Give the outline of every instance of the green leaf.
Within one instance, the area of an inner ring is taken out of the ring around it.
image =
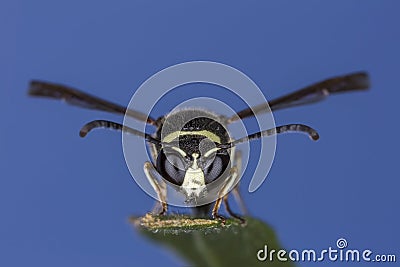
[[[287,267],[294,266],[293,263],[288,261],[284,262],[278,261],[275,253],[273,261],[259,261],[257,258],[257,252],[267,244],[269,251],[273,250],[277,251],[281,249],[274,233],[270,226],[259,220],[248,217],[246,218],[247,224],[243,226],[233,220],[227,220],[225,226],[215,220],[189,218],[185,216],[153,216],[148,214],[141,218],[133,218],[132,221],[142,235],[156,243],[169,248],[174,251],[193,266],[231,267],[240,266],[254,266]]]

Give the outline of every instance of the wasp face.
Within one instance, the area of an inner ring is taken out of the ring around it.
[[[206,137],[201,135],[183,135],[179,137],[179,142],[175,142],[180,146],[167,146],[161,150],[157,158],[156,166],[159,173],[168,181],[176,185],[180,186],[188,201],[201,197],[206,193],[206,186],[217,179],[222,176],[225,171],[230,165],[230,156],[226,150],[220,150],[213,141]]]

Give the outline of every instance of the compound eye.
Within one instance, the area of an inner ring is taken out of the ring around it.
[[[177,153],[171,153],[165,154],[163,149],[159,154],[157,160],[157,169],[161,176],[173,184],[181,186],[183,182],[185,176],[186,170],[186,163],[182,157],[182,156]]]
[[[206,184],[213,182],[223,174],[229,165],[230,161],[230,159],[229,155],[220,154],[216,154],[213,158],[213,160],[211,160],[205,164],[204,173]]]

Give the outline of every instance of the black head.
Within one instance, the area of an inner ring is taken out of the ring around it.
[[[209,184],[216,180],[224,174],[226,170],[230,169],[231,164],[230,149],[222,149],[218,147],[221,143],[225,143],[230,139],[224,126],[216,120],[206,117],[196,117],[183,125],[180,130],[175,130],[167,132],[163,138],[163,145],[158,154],[156,162],[156,168],[162,177],[173,184],[180,186],[187,191],[187,195],[196,195]]]

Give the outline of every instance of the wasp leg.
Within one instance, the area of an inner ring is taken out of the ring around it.
[[[165,215],[167,211],[166,193],[160,185],[157,180],[152,173],[154,170],[153,164],[150,162],[145,162],[144,167],[144,171],[147,178],[153,188],[157,194],[161,208],[161,211],[157,214],[161,215]],[[153,211],[153,213],[155,209],[154,207]]]
[[[236,202],[237,202],[240,209],[243,214],[248,214],[248,210],[245,204],[244,203],[243,199],[241,196],[239,189],[239,183],[240,183],[239,181],[232,191],[232,193]],[[239,175],[241,175],[242,159],[242,154],[239,150],[235,152],[235,159],[237,171],[238,176]]]
[[[219,219],[224,225],[226,223],[226,219],[222,216],[218,214],[218,212],[220,208],[221,203],[223,199],[229,192],[229,191],[235,183],[238,176],[237,168],[235,166],[231,168],[229,177],[227,179],[225,183],[221,188],[218,194],[218,198],[215,203],[212,213],[212,217],[215,219]]]
[[[226,222],[226,221],[225,217],[224,217],[220,215],[219,215],[218,211],[219,211],[222,199],[223,198],[218,198],[215,203],[212,211],[212,215],[213,219],[217,219],[221,221],[222,224],[225,224]]]
[[[228,200],[228,195],[225,195],[223,199],[227,213],[234,218],[238,220],[239,220],[240,224],[243,226],[247,225],[246,224],[246,220],[242,217],[233,212],[230,207]]]
[[[234,218],[238,220],[239,220],[242,225],[245,225],[246,221],[241,217],[233,212],[232,211],[228,202],[228,192],[230,188],[234,185],[239,177],[239,167],[235,166],[231,168],[229,178],[224,186],[221,191],[226,209],[227,213]],[[238,194],[238,185],[236,184],[233,189],[232,192],[236,191]],[[238,156],[240,157],[241,155],[239,152]]]
[[[239,182],[232,191],[232,194],[240,209],[243,214],[248,214],[248,210],[245,204],[239,190]]]

